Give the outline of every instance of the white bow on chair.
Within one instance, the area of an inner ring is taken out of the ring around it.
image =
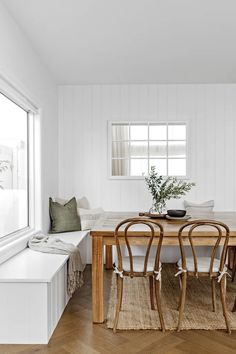
[[[115,264],[113,264],[113,269],[114,273],[118,275],[122,278],[125,277],[123,275],[123,271],[119,271],[119,270]]]
[[[154,271],[155,277],[155,278],[157,281],[161,281],[161,272],[162,268],[160,268],[159,271]]]
[[[187,271],[188,270],[181,268],[183,267],[178,267],[178,271],[175,275],[175,277],[183,273],[186,273]]]
[[[225,274],[229,276],[230,278],[231,276],[227,271],[228,269],[226,265],[225,265],[221,273],[219,270],[219,274],[217,282],[220,282],[222,278]]]

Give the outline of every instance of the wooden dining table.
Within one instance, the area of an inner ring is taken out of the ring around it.
[[[112,258],[112,246],[115,246],[114,232],[116,225],[121,221],[127,218],[138,217],[138,213],[118,212],[105,212],[91,231],[90,234],[92,238],[92,300],[93,322],[96,323],[104,323],[104,263],[106,269],[111,269],[113,261]],[[229,246],[236,246],[236,212],[212,212],[204,215],[199,215],[196,217],[192,217],[189,221],[200,219],[214,220],[224,222],[230,229],[230,233]],[[178,231],[181,225],[187,221],[179,220],[157,219],[163,225],[164,233],[163,246],[179,246],[178,237]],[[215,244],[217,237],[216,231],[205,226],[198,229],[193,235],[194,244],[197,246],[211,246]],[[133,230],[129,232],[131,245],[145,245],[150,232],[145,227],[145,225],[138,225]],[[154,246],[158,241],[158,230],[153,242]],[[189,244],[187,238],[185,239],[186,245]],[[221,244],[223,244],[223,238]]]

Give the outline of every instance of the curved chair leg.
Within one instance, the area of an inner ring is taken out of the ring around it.
[[[182,277],[182,287],[180,303],[179,313],[178,324],[177,331],[179,332],[181,328],[181,323],[183,315],[185,303],[186,293],[187,278],[187,274],[185,272]]]
[[[224,283],[224,295],[226,299],[227,284],[227,275],[225,275],[223,285]]]
[[[165,332],[165,327],[164,320],[162,312],[161,302],[160,285],[160,281],[156,280],[154,280],[155,287],[155,291],[157,307],[160,321],[162,331]]]
[[[120,298],[121,296],[120,303],[120,312],[122,308],[123,293],[123,278],[119,278],[121,279],[121,285],[120,283],[121,289],[121,293]]]
[[[220,282],[220,291],[222,306],[223,312],[225,319],[226,326],[228,334],[229,333],[231,333],[230,324],[229,326],[229,321],[227,313],[226,302],[225,283],[226,279],[226,273],[222,278]]]
[[[178,277],[180,289],[180,295],[182,292],[182,275],[181,273]],[[181,296],[179,296],[179,301],[177,309],[178,311],[180,308],[181,300]]]
[[[149,283],[150,293],[150,297],[151,309],[154,310],[155,310],[154,297],[154,280],[153,276],[149,276]]]
[[[115,334],[117,326],[119,317],[120,307],[121,309],[122,298],[123,280],[124,279],[118,276],[117,279],[117,297],[116,312],[113,327],[113,331]]]
[[[212,296],[212,300],[213,312],[217,311],[216,310],[216,296],[215,283],[216,279],[215,278],[211,278],[211,284]]]

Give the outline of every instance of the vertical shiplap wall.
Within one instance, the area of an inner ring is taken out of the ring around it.
[[[105,210],[149,210],[151,199],[142,180],[109,180],[108,173],[107,121],[188,121],[189,135],[189,150],[190,154],[189,165],[190,179],[196,183],[196,187],[188,194],[187,199],[201,202],[210,199],[215,199],[215,210],[236,210],[236,85],[219,84],[217,85],[102,85],[80,86],[60,86],[59,91],[59,159],[60,193],[61,197],[80,196],[86,195],[91,203],[92,207],[102,206]],[[168,205],[178,207],[181,202],[175,200]]]

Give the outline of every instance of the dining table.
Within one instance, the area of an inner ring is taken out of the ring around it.
[[[93,227],[90,233],[92,240],[92,305],[93,323],[104,323],[104,268],[108,269],[112,269],[113,261],[113,251],[112,249],[115,244],[114,231],[117,224],[123,220],[129,218],[139,217],[139,213],[131,212],[105,212]],[[213,220],[222,222],[229,226],[230,231],[229,246],[236,246],[236,212],[210,212],[203,215],[192,216],[189,221],[196,220]],[[163,246],[179,246],[178,235],[179,228],[187,221],[182,219],[175,220],[171,220],[164,218],[154,219],[163,225],[164,231]],[[217,237],[217,232],[208,226],[202,226],[192,234],[193,240],[195,246],[212,246],[216,243]],[[141,246],[147,244],[147,239],[150,235],[150,230],[147,230],[146,226],[139,224],[129,232],[129,240],[131,245]],[[187,234],[187,230],[183,234],[183,240],[184,244],[189,245]],[[158,243],[159,233],[157,229],[153,242],[153,246]],[[125,240],[119,239],[121,244],[125,244]],[[220,243],[224,244],[224,235]],[[119,235],[122,236],[122,229]]]

